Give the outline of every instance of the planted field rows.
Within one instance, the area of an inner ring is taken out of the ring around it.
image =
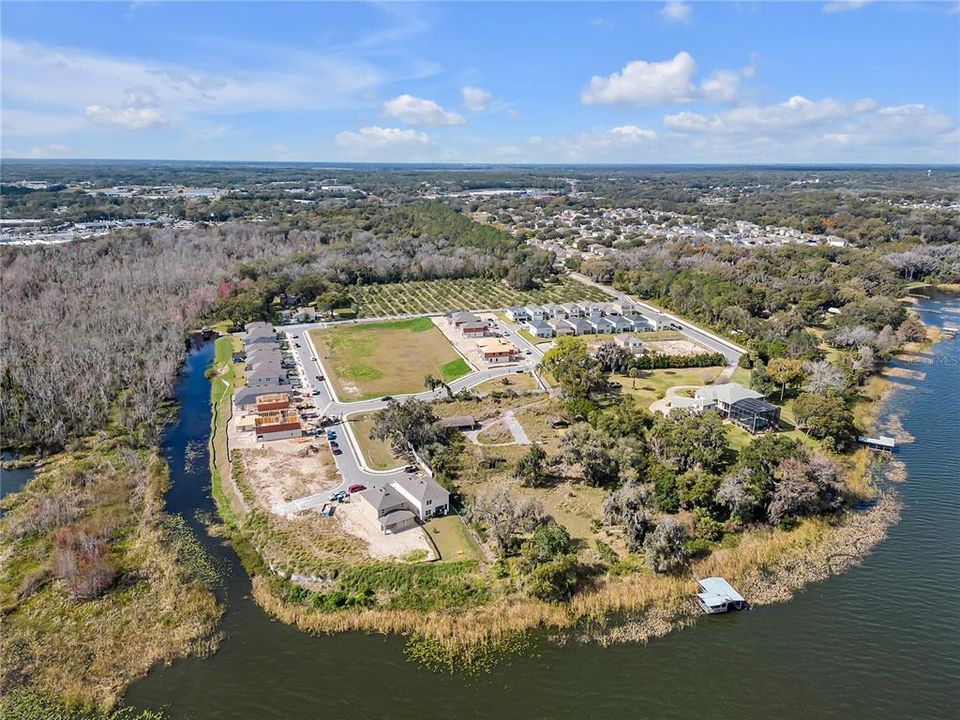
[[[353,296],[361,317],[388,317],[398,315],[447,312],[458,310],[486,309],[520,305],[569,302],[586,300],[599,301],[608,299],[607,295],[598,289],[567,278],[531,291],[514,290],[499,281],[483,279],[471,279],[420,281],[359,287],[353,290]]]

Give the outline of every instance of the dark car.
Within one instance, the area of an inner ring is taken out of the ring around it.
[[[338,447],[334,447],[332,450],[332,454],[335,455],[340,455],[342,454],[342,450]]]
[[[348,493],[352,494],[358,492],[366,490],[366,486],[361,484],[355,484],[348,487]]]
[[[334,440],[329,440],[329,443],[332,448],[338,448],[339,446],[339,444]]]
[[[381,401],[386,402],[393,400],[393,397],[388,395],[381,397]]]
[[[418,471],[416,467],[412,465],[407,465],[403,470],[407,473],[414,473]]]

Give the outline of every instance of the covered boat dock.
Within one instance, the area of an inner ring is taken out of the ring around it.
[[[723,613],[733,609],[739,610],[746,609],[747,602],[725,579],[718,577],[710,577],[697,581],[702,591],[697,594],[698,602],[702,609],[709,614]]]

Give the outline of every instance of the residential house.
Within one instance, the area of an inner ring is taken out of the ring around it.
[[[518,348],[511,343],[500,338],[485,338],[477,341],[476,345],[481,356],[484,361],[489,364],[500,364],[515,361],[520,355]]]
[[[531,305],[524,308],[531,322],[544,322],[550,318],[549,312],[544,307]]]
[[[601,334],[610,334],[616,332],[616,328],[613,322],[609,318],[603,317],[596,317],[598,318],[587,319],[589,323],[593,326],[596,333]]]
[[[519,323],[531,321],[532,317],[528,311],[528,308],[522,307],[507,307],[505,314],[511,321]]]
[[[472,312],[460,311],[449,314],[448,317],[449,322],[455,327],[460,327],[465,324],[471,323],[480,322],[480,318]]]
[[[567,318],[577,318],[584,317],[585,314],[584,307],[576,303],[566,303],[559,306],[561,307],[564,314]]]
[[[255,410],[257,403],[258,397],[279,393],[288,393],[290,389],[288,385],[274,385],[253,387],[247,386],[237,389],[233,399],[234,405],[242,411],[251,410]]]
[[[395,480],[390,484],[413,505],[412,509],[419,519],[423,521],[434,516],[446,516],[449,506],[449,492],[429,476],[412,476],[406,475]]]
[[[289,383],[287,372],[276,359],[271,358],[261,362],[257,362],[251,371],[246,373],[245,379],[249,387],[254,388],[278,385],[288,385]]]
[[[549,338],[554,336],[554,329],[544,321],[532,321],[527,324],[527,329],[534,337],[541,338]]]
[[[449,492],[428,476],[405,476],[393,481],[384,487],[365,490],[358,494],[363,502],[362,511],[379,525],[383,534],[396,533],[415,525],[417,520],[425,521],[431,517],[445,516],[449,508]]]
[[[568,336],[577,334],[575,328],[571,322],[563,318],[553,318],[547,322],[547,326],[551,328],[555,336]]]
[[[779,427],[780,408],[765,401],[763,394],[736,383],[724,383],[724,384],[701,387],[695,391],[695,398],[713,402],[722,416],[738,424],[752,433]]]
[[[595,334],[596,330],[593,324],[585,318],[572,318],[566,321],[573,329],[575,335]]]
[[[640,339],[632,335],[619,335],[613,339],[616,344],[628,350],[635,355],[645,354],[645,349]]]
[[[303,433],[298,414],[295,409],[287,408],[288,409],[263,413],[256,417],[255,423],[256,440],[261,441],[268,441],[301,437]]]
[[[481,337],[486,337],[491,331],[487,321],[480,320],[464,322],[458,326],[459,333],[464,337],[470,337],[474,338]]]
[[[618,333],[631,332],[634,328],[633,323],[628,319],[620,315],[607,315],[604,319],[610,323],[613,328],[612,332]]]

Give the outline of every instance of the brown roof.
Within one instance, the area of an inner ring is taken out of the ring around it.
[[[446,428],[475,427],[477,424],[475,417],[471,415],[466,415],[464,416],[452,416],[439,419],[439,426]]]

